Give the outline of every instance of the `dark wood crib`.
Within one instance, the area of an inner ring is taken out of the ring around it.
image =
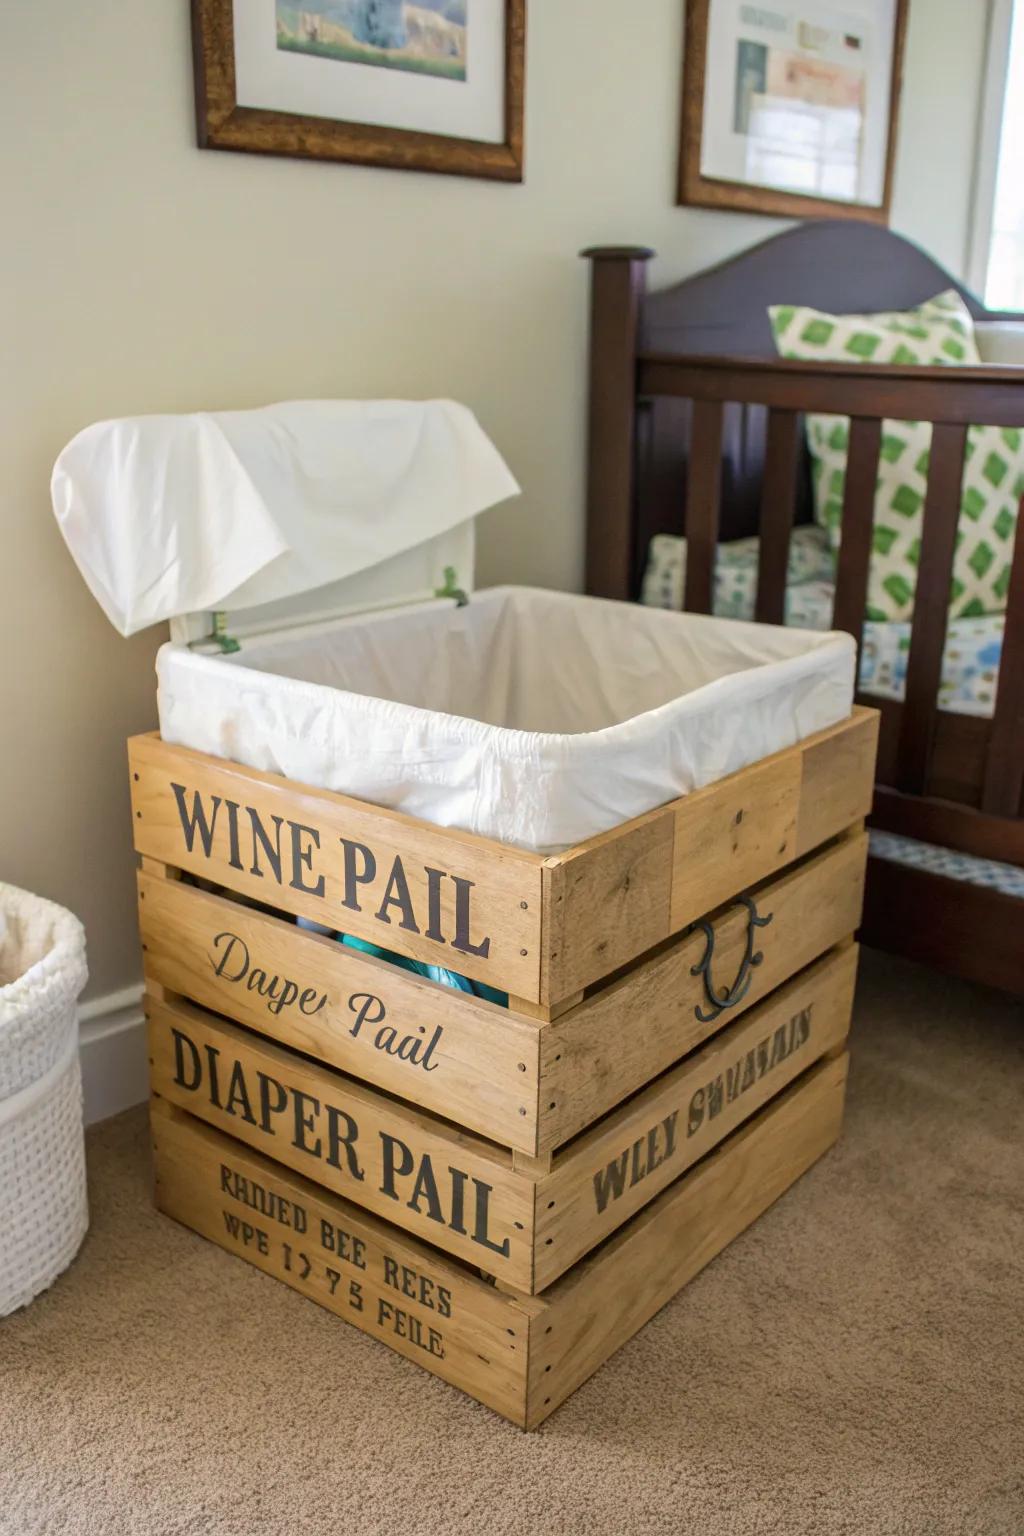
[[[977,320],[1000,319],[919,249],[884,228],[831,221],[800,225],[725,263],[659,292],[647,292],[648,249],[633,247],[588,249],[592,272],[589,402],[586,591],[598,595],[637,601],[649,542],[658,533],[686,534],[685,609],[710,613],[718,542],[757,533],[760,538],[756,619],[783,623],[788,552],[793,524],[811,520],[810,472],[801,415],[812,410],[849,416],[851,424],[833,624],[860,639],[867,591],[877,471],[883,419],[930,421],[933,435],[905,694],[901,702],[861,696],[883,714],[872,827],[983,859],[1024,866],[1024,538],[1016,538],[994,715],[985,719],[941,710],[938,701],[967,430],[970,425],[1024,427],[1024,368],[1011,366],[941,368],[780,360],[775,353],[767,313],[768,304],[798,304],[844,313],[904,309],[956,287]],[[862,936],[865,942],[1001,988],[1024,992],[1024,900],[996,889],[872,856]]]

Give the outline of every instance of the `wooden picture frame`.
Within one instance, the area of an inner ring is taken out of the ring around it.
[[[908,5],[908,0],[895,0],[888,118],[881,203],[877,204],[814,195],[713,177],[701,171],[710,11],[713,0],[687,0],[685,26],[677,204],[796,218],[843,218],[885,225],[889,224]]]
[[[523,178],[523,119],[524,115],[526,0],[504,0],[504,136],[501,142],[453,137],[449,135],[240,105],[237,99],[235,37],[232,0],[191,0],[192,34],[197,138],[200,148],[335,161],[371,166],[521,182]]]

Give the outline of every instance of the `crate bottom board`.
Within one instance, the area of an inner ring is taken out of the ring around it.
[[[535,1428],[735,1237],[753,1222],[836,1141],[841,1125],[848,1058],[845,1054],[815,1066],[539,1297],[509,1294],[488,1284],[473,1271],[156,1097],[151,1103],[159,1210],[343,1318],[524,1428]]]

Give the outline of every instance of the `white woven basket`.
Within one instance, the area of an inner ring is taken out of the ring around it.
[[[76,1003],[87,977],[84,932],[79,921],[62,907],[0,882],[0,1317],[25,1304],[52,1283],[74,1258],[88,1226]]]

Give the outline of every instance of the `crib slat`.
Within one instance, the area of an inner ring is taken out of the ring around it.
[[[964,425],[937,424],[933,428],[906,684],[898,744],[896,771],[897,787],[905,793],[924,794],[934,734],[950,598],[950,590],[960,506],[967,429]]]
[[[850,422],[849,443],[843,502],[841,547],[839,551],[833,621],[834,628],[851,633],[857,641],[859,659],[866,600],[873,530],[875,496],[881,440],[881,419],[854,416]]]
[[[688,470],[686,514],[686,537],[687,541],[684,607],[688,612],[712,613],[714,573],[719,521],[722,451],[723,405],[720,401],[695,400],[693,406],[691,446]]]
[[[1004,632],[994,715],[987,753],[981,805],[984,812],[1009,818],[1024,814],[1024,662],[1024,502],[1023,498],[1018,511],[1018,524],[1008,590]]]
[[[774,407],[769,413],[760,517],[760,543],[755,617],[758,622],[784,624],[786,578],[791,535],[795,511],[796,485],[799,445],[799,417],[796,411]]]

